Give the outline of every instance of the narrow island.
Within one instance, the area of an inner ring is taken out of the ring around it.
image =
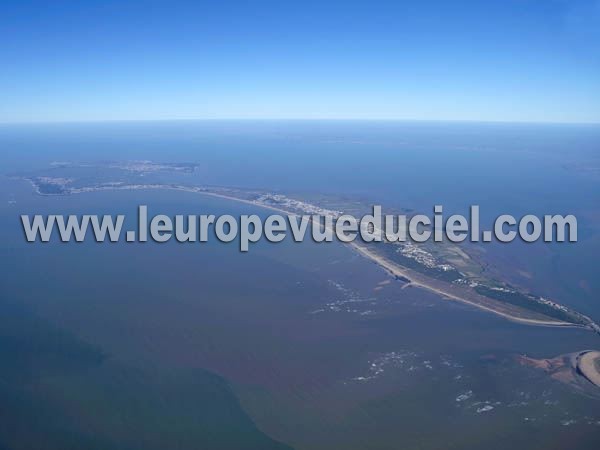
[[[522,324],[555,327],[576,327],[590,330],[600,334],[600,326],[590,318],[556,301],[538,296],[486,275],[480,265],[456,244],[418,244],[411,242],[381,242],[365,243],[358,239],[348,244],[356,253],[378,265],[395,279],[409,286],[425,289],[438,294],[441,298],[463,303]],[[163,189],[181,191],[216,197],[269,209],[287,215],[330,215],[335,219],[346,213],[358,216],[368,211],[368,205],[344,204],[337,203],[332,206],[325,198],[318,203],[291,198],[284,194],[219,186],[184,184],[178,181],[180,176],[192,175],[197,165],[186,163],[154,163],[150,161],[126,162],[90,164],[56,163],[49,169],[40,173],[15,176],[30,182],[38,195],[70,195],[109,190],[142,190]],[[583,365],[587,367],[597,367],[598,359],[593,359],[593,364],[589,362],[592,356],[586,356]]]

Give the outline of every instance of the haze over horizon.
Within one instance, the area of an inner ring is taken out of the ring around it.
[[[555,2],[509,1],[496,4],[463,1],[450,4],[441,1],[415,2],[342,2],[287,4],[276,2],[219,4],[200,2],[72,2],[6,1],[0,7],[0,56],[3,68],[0,72],[0,123],[129,120],[223,119],[309,119],[424,120],[585,123],[600,123],[600,2],[588,0]]]

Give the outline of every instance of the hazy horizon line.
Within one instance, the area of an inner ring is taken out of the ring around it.
[[[587,121],[583,122],[575,121],[511,120],[491,120],[469,119],[426,119],[404,118],[334,118],[330,117],[322,118],[304,118],[300,117],[278,118],[271,117],[257,118],[232,118],[159,118],[153,119],[149,118],[139,119],[100,119],[46,120],[14,121],[0,121],[0,126],[7,125],[33,125],[90,124],[123,123],[160,122],[416,122],[439,123],[468,123],[491,124],[552,125],[586,125],[595,126],[600,125],[600,121],[595,122]]]

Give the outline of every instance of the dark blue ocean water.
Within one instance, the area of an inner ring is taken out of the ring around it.
[[[600,318],[600,275],[597,257],[600,247],[600,125],[569,125],[415,122],[313,122],[309,121],[273,122],[140,122],[85,124],[0,125],[0,165],[3,173],[44,167],[54,160],[86,161],[140,159],[170,162],[195,162],[201,164],[194,179],[199,183],[278,190],[294,194],[330,194],[357,198],[390,207],[409,208],[430,214],[434,204],[442,204],[447,214],[466,213],[470,204],[480,204],[483,223],[490,225],[497,215],[507,213],[518,217],[525,214],[574,214],[578,217],[579,240],[578,244],[530,245],[519,243],[486,246],[488,256],[501,270],[512,271],[513,281],[549,296],[553,296]]]
[[[538,448],[577,446],[594,449],[600,430],[597,402],[539,372],[520,367],[511,359],[522,352],[541,359],[597,346],[598,337],[586,331],[528,327],[449,302],[418,289],[401,289],[376,267],[341,246],[261,243],[242,256],[233,245],[126,245],[66,244],[32,245],[24,242],[17,214],[132,213],[141,202],[165,214],[248,213],[247,206],[186,193],[161,191],[100,192],[68,197],[36,197],[27,183],[0,176],[0,346],[2,358],[0,448],[63,448],[68,442],[87,448],[166,448],[176,440],[182,448],[280,448],[271,438],[305,449],[394,448],[400,443],[412,448]],[[0,126],[0,172],[4,175],[47,167],[53,161],[89,161],[147,159],[166,162],[194,162],[201,165],[193,177],[197,183],[278,190],[296,196],[331,195],[430,213],[433,204],[443,204],[447,213],[464,213],[470,204],[480,204],[484,222],[500,214],[575,214],[579,218],[579,243],[487,245],[483,258],[510,281],[570,304],[600,320],[600,227],[600,127],[588,126],[401,122],[161,122],[147,123]],[[372,365],[386,369],[367,384],[352,379],[373,374]],[[403,362],[381,363],[392,354],[408,355]],[[312,314],[342,300],[340,310]],[[478,413],[482,405],[494,405],[494,410]],[[375,315],[360,315],[373,308]]]

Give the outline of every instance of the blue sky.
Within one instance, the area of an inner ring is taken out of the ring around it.
[[[242,2],[114,1],[52,1],[40,2],[3,0],[0,4],[0,122],[96,120],[264,118],[404,119],[579,122],[600,122],[600,1],[536,0],[378,2],[246,1]]]

